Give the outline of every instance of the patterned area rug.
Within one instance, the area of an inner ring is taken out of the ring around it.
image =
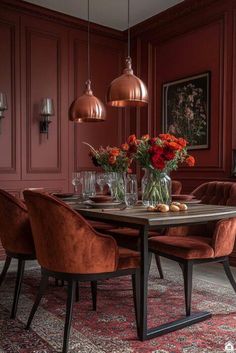
[[[99,282],[97,313],[91,310],[91,299],[89,283],[82,283],[80,289],[80,303],[75,303],[73,317],[73,327],[70,340],[70,352],[77,353],[203,353],[223,353],[225,349],[225,342],[230,341],[236,345],[236,296],[230,286],[220,288],[208,282],[195,279],[193,297],[193,310],[210,310],[213,314],[213,318],[206,321],[167,335],[144,342],[137,341],[134,312],[132,298],[131,282],[129,277],[125,277]],[[16,320],[10,320],[9,316],[12,300],[14,285],[14,272],[9,275],[0,289],[0,353],[6,352],[11,353],[51,353],[60,352],[62,348],[63,329],[64,325],[66,289],[54,287],[54,281],[50,281],[50,286],[36,314],[30,332],[24,329],[40,279],[40,273],[38,269],[26,271]],[[182,275],[178,271],[166,274],[165,280],[158,279],[153,267],[149,283],[149,306],[148,310],[149,326],[162,323],[183,316],[184,312],[183,287]]]

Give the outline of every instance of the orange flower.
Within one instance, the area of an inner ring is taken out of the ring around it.
[[[129,136],[127,140],[128,144],[132,144],[136,143],[136,141],[137,139],[135,134],[133,134]]]
[[[182,138],[178,138],[178,142],[183,148],[186,147],[187,143],[187,141],[186,140]]]
[[[159,138],[163,140],[172,141],[177,142],[177,138],[173,135],[166,133],[168,134],[159,134]]]
[[[114,165],[116,162],[116,156],[112,155],[110,155],[109,160],[108,160],[110,165]]]
[[[149,140],[150,139],[150,135],[148,134],[146,134],[142,136],[141,139],[144,140]]]
[[[118,156],[120,152],[120,149],[116,147],[112,148],[111,147],[110,154],[112,156]]]
[[[186,159],[186,161],[187,165],[191,167],[195,165],[195,158],[192,156],[188,156]]]
[[[129,150],[129,146],[128,143],[125,143],[121,145],[121,150],[124,151],[128,151]]]
[[[171,149],[175,150],[179,150],[182,149],[182,145],[181,147],[178,143],[171,141],[173,142],[169,142],[168,145]]]

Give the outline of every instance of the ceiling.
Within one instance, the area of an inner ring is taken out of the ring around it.
[[[116,29],[121,30],[127,29],[127,6],[128,0],[90,0],[90,17],[92,22]],[[130,0],[130,25],[132,26],[145,20],[183,1],[184,0]],[[87,0],[26,0],[28,2],[47,8],[82,19],[87,19]]]

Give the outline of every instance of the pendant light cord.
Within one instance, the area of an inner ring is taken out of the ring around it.
[[[87,41],[88,45],[87,46],[87,54],[88,66],[87,70],[88,68],[88,81],[91,81],[91,77],[89,76],[91,76],[90,63],[90,0],[88,0],[87,4],[88,6],[87,10],[88,20],[88,26]]]
[[[128,57],[130,57],[130,0],[128,0]]]

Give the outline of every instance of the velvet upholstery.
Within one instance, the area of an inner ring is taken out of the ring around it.
[[[102,232],[114,229],[115,228],[117,227],[114,225],[109,224],[104,222],[94,221],[89,221],[89,224],[96,230],[100,232]]]
[[[211,222],[201,225],[189,226],[185,226],[170,228],[166,233],[164,237],[151,238],[149,245],[151,250],[163,252],[174,255],[178,257],[189,259],[219,257],[230,255],[233,250],[236,236],[236,218],[232,218],[215,222]],[[203,184],[193,191],[192,194],[206,204],[236,206],[236,183],[228,182],[220,182],[216,181]],[[213,252],[213,256],[210,252],[206,251],[206,243],[210,246]],[[198,239],[200,243],[196,244],[196,239]],[[170,236],[168,240],[165,236]]]
[[[171,189],[171,193],[175,195],[179,195],[181,192],[182,188],[182,184],[181,182],[176,180],[172,180],[171,187],[172,191]]]
[[[200,200],[205,204],[217,205],[221,205],[236,206],[236,183],[230,182],[213,181],[211,182],[205,183],[196,188],[192,193],[196,198]],[[166,235],[181,236],[185,236],[193,234],[201,236],[212,237],[215,227],[215,222],[211,222],[201,225],[195,225],[190,227],[188,226],[169,228],[166,233]]]
[[[139,246],[139,240],[140,242],[139,235],[139,230],[131,228],[125,227],[117,227],[119,228],[110,229],[105,232],[115,238],[116,241],[119,246],[125,247],[136,250]],[[148,236],[156,236],[158,233],[154,231],[150,231]]]
[[[119,249],[115,240],[110,236],[101,234],[95,231],[85,219],[63,202],[52,196],[44,194],[39,192],[25,191],[24,195],[28,209],[35,245],[37,258],[41,266],[50,271],[69,273],[86,274],[92,274],[116,271],[119,267],[120,256],[119,255]],[[121,266],[124,267],[124,261],[127,268],[133,268],[134,263],[137,264],[132,253],[131,259],[121,260]],[[130,257],[130,251],[127,250],[126,255]],[[126,257],[122,249],[123,258]]]
[[[195,236],[187,237],[181,237],[177,236],[175,237],[163,236],[154,237],[149,239],[149,249],[154,252],[157,251],[170,255],[187,259],[210,258],[214,258],[214,251],[211,245],[211,239],[203,237],[193,237]]]
[[[5,250],[10,253],[19,254],[29,255],[34,254],[34,245],[27,209],[24,203],[7,192],[3,190],[0,190],[0,236],[2,244]]]

